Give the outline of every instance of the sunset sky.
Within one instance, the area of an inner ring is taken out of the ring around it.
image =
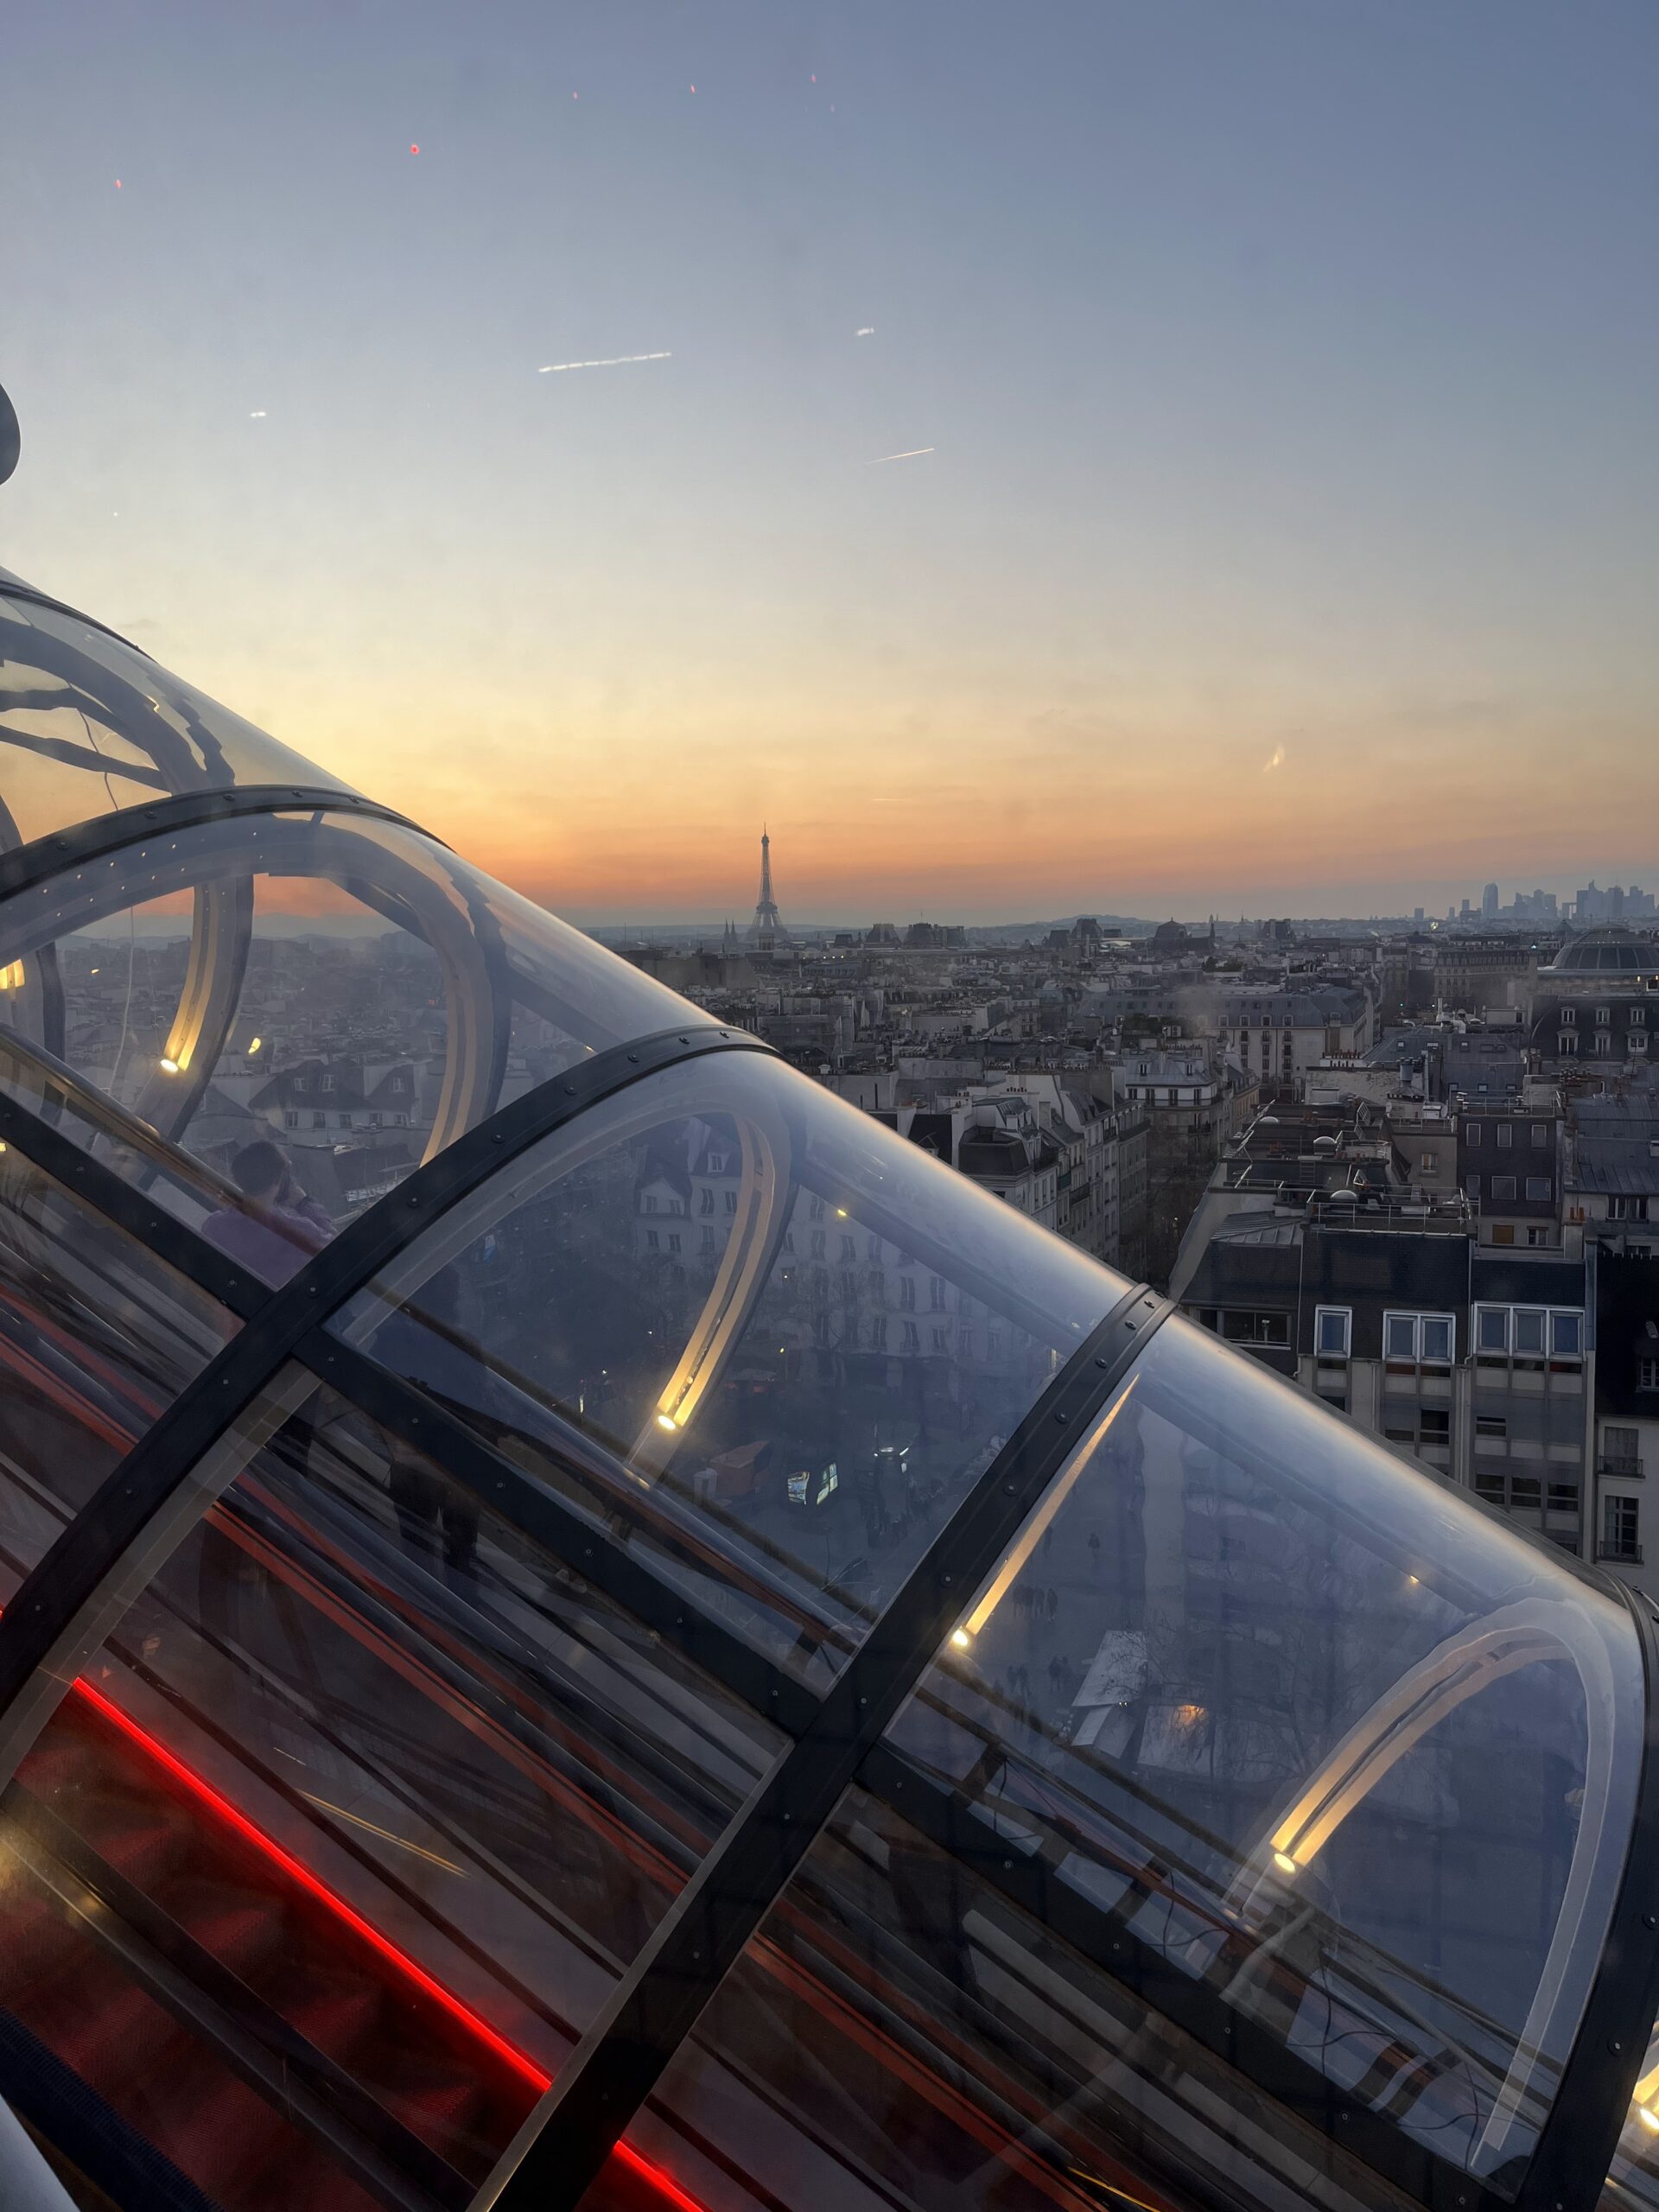
[[[318,4],[14,0],[5,69],[35,88],[0,134],[0,374],[22,418],[23,462],[0,497],[0,563],[96,613],[295,747],[402,807],[505,880],[580,920],[747,916],[765,818],[785,918],[1018,918],[1071,912],[1390,912],[1503,886],[1659,879],[1659,8],[1653,0],[880,0]]]

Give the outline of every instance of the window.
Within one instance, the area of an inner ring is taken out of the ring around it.
[[[681,1250],[681,1236],[677,1233],[670,1233],[668,1236],[668,1249],[672,1254],[678,1254]]]
[[[1314,1320],[1314,1349],[1319,1357],[1344,1359],[1350,1356],[1351,1325],[1351,1310],[1344,1307],[1320,1306],[1316,1308]]]
[[[1605,1428],[1603,1439],[1603,1466],[1605,1472],[1635,1476],[1640,1474],[1640,1433],[1635,1427],[1609,1425]]]
[[[841,1238],[841,1257],[843,1263],[849,1265],[856,1260],[856,1249],[855,1237],[849,1234],[843,1234]]]
[[[887,1324],[885,1316],[877,1316],[872,1319],[870,1325],[871,1345],[873,1350],[884,1352],[887,1348]]]
[[[283,1116],[283,1126],[289,1129],[298,1128],[300,1119],[299,1112],[295,1109],[285,1109]]]
[[[931,1331],[931,1344],[934,1354],[947,1354],[950,1349],[948,1327],[936,1325]]]
[[[1576,1008],[1567,1006],[1560,1010],[1560,1021],[1564,1027],[1570,1027],[1576,1025]]]
[[[1481,1179],[1478,1173],[1471,1173],[1466,1177],[1465,1185],[1466,1193],[1471,1199],[1478,1202],[1481,1196]]]
[[[327,1128],[327,1113],[321,1110],[315,1110],[312,1115],[312,1125],[314,1128],[323,1129]]]
[[[1644,1027],[1646,1019],[1644,1007],[1638,1007],[1629,1009],[1629,1020],[1632,1027]]]
[[[1281,1312],[1245,1310],[1224,1311],[1222,1316],[1222,1333],[1230,1341],[1273,1346],[1287,1346],[1289,1343],[1289,1320],[1287,1313]]]
[[[944,1310],[945,1304],[944,1280],[936,1275],[930,1277],[930,1311],[938,1312]]]
[[[334,1090],[336,1087],[336,1077],[332,1072],[323,1074],[321,1079],[319,1087],[321,1091],[327,1092]]]
[[[659,1233],[654,1230],[646,1231],[646,1245],[649,1251],[656,1251],[659,1249]]]
[[[1546,1496],[1547,1508],[1551,1512],[1577,1516],[1580,1505],[1580,1490],[1576,1482],[1552,1478],[1548,1484]]]
[[[880,1266],[883,1258],[883,1246],[882,1240],[879,1236],[872,1235],[868,1241],[868,1259],[872,1265]]]
[[[1545,1352],[1547,1315],[1541,1310],[1521,1308],[1513,1311],[1512,1345],[1516,1357],[1536,1357]]]
[[[903,1324],[902,1351],[908,1355],[916,1354],[919,1350],[919,1339],[918,1329],[914,1322],[907,1320]]]
[[[1510,1481],[1510,1503],[1514,1509],[1537,1510],[1541,1507],[1541,1486],[1539,1478],[1513,1473]]]
[[[1491,1195],[1494,1203],[1513,1202],[1516,1196],[1516,1179],[1512,1175],[1494,1176],[1491,1185]]]
[[[1637,1361],[1637,1389],[1643,1392],[1659,1391],[1659,1358],[1640,1357]]]
[[[1553,1357],[1559,1359],[1580,1359],[1583,1355],[1583,1316],[1581,1313],[1558,1309],[1550,1314],[1550,1349]]]
[[[706,1163],[708,1171],[711,1175],[723,1175],[728,1168],[724,1154],[711,1154],[708,1155]]]
[[[1433,1150],[1424,1150],[1420,1154],[1420,1171],[1433,1172],[1438,1165],[1437,1154]]]
[[[715,1194],[712,1189],[705,1187],[701,1192],[699,1197],[699,1214],[705,1216],[713,1214],[715,1211]]]
[[[1503,1472],[1478,1468],[1475,1474],[1474,1484],[1477,1495],[1488,1503],[1502,1506],[1506,1503],[1506,1479]]]
[[[823,1260],[826,1255],[826,1233],[821,1230],[815,1230],[810,1232],[810,1256],[816,1260]]]
[[[1498,1306],[1479,1306],[1475,1314],[1476,1347],[1478,1354],[1504,1356],[1508,1354],[1510,1341],[1510,1313],[1508,1308]]]
[[[1611,1009],[1605,1006],[1596,1008],[1596,1021],[1599,1026],[1605,1027],[1609,1026],[1611,1019]]]
[[[1550,1137],[1550,1125],[1544,1122],[1535,1122],[1531,1126],[1530,1141],[1534,1148],[1541,1149],[1548,1146]]]
[[[1499,1149],[1513,1148],[1513,1125],[1504,1121],[1497,1125],[1496,1134],[1496,1141]]]
[[[1475,1417],[1475,1433],[1478,1437],[1507,1439],[1507,1416],[1496,1414],[1477,1414]]]
[[[1545,1226],[1535,1224],[1528,1227],[1527,1240],[1529,1249],[1548,1249],[1551,1241],[1551,1231]]]
[[[1482,1125],[1478,1122],[1468,1122],[1465,1128],[1465,1141],[1467,1145],[1472,1147],[1479,1146],[1482,1141]]]
[[[1648,1219],[1648,1201],[1644,1195],[1630,1196],[1615,1194],[1610,1198],[1608,1206],[1608,1218],[1614,1220],[1626,1220],[1644,1221]]]
[[[703,1255],[713,1255],[716,1249],[715,1232],[711,1226],[705,1226],[701,1230],[700,1251]]]
[[[1547,1176],[1528,1176],[1525,1184],[1526,1197],[1529,1201],[1548,1201],[1552,1195],[1552,1179]]]
[[[649,1214],[656,1212],[658,1209],[658,1202],[654,1194],[647,1193],[643,1196],[641,1203],[643,1212]]]
[[[900,1276],[899,1287],[899,1304],[901,1311],[914,1312],[916,1306],[916,1286],[913,1278],[908,1275]]]
[[[1445,1446],[1450,1442],[1450,1417],[1448,1410],[1439,1408],[1422,1408],[1420,1414],[1420,1434],[1422,1443],[1431,1446]]]
[[[822,1196],[813,1196],[809,1202],[809,1219],[813,1222],[822,1221],[824,1217],[825,1203]]]
[[[1558,1050],[1560,1054],[1569,1056],[1576,1054],[1577,1049],[1577,1039],[1568,1033],[1563,1032],[1558,1037]]]
[[[728,1215],[734,1216],[737,1210],[737,1192],[728,1190],[724,1194],[724,1211]]]
[[[1605,1498],[1601,1557],[1611,1560],[1638,1563],[1642,1558],[1639,1540],[1639,1500],[1631,1497],[1611,1496]]]
[[[1453,1357],[1455,1333],[1453,1316],[1386,1312],[1383,1320],[1383,1356],[1389,1362],[1449,1364]]]
[[[1611,1053],[1611,1036],[1605,1033],[1598,1033],[1594,1040],[1594,1050],[1599,1056],[1607,1056]]]

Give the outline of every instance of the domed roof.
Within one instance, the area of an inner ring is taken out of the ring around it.
[[[1567,941],[1554,962],[1539,972],[1554,976],[1611,977],[1624,975],[1633,976],[1659,973],[1659,941],[1621,925],[1609,925]]]

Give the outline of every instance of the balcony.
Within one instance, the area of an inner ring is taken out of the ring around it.
[[[1627,1566],[1643,1564],[1643,1555],[1642,1544],[1634,1542],[1603,1542],[1597,1544],[1596,1557],[1599,1562]]]
[[[1598,1472],[1602,1475],[1624,1478],[1641,1478],[1643,1474],[1643,1464],[1639,1456],[1618,1453],[1599,1455],[1597,1463]]]

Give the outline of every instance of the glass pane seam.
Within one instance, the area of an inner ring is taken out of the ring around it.
[[[556,1077],[498,1111],[369,1208],[276,1292],[114,1469],[89,1504],[34,1569],[0,1618],[0,1782],[8,1781],[64,1695],[73,1673],[78,1630],[97,1615],[101,1642],[120,1614],[104,1618],[132,1551],[203,1459],[276,1380],[315,1321],[337,1311],[424,1225],[541,1139],[649,1073],[685,1059],[729,1050],[771,1051],[748,1033],[689,1027],[610,1048],[569,1075]]]
[[[827,1822],[868,1756],[960,1616],[1089,1427],[1111,1402],[1173,1306],[1140,1285],[1120,1300],[1072,1354],[944,1526],[822,1701],[816,1719],[763,1780],[681,1895],[486,2187],[481,2202],[507,2212],[573,2212]]]
[[[90,817],[70,830],[52,832],[0,856],[0,903],[10,900],[111,853],[162,836],[226,820],[303,810],[341,813],[388,822],[425,836],[419,827],[392,809],[350,791],[324,786],[263,785],[219,786],[188,792]]]

